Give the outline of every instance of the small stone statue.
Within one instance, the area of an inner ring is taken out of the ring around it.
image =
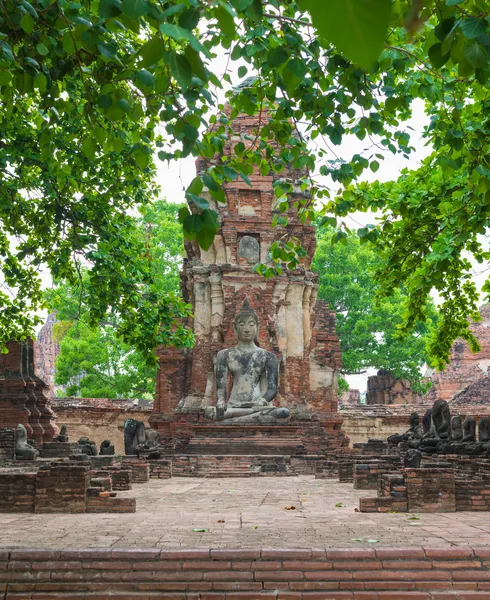
[[[240,424],[283,424],[288,422],[291,412],[286,408],[276,408],[271,404],[278,392],[278,362],[274,354],[257,346],[255,342],[259,325],[257,315],[250,306],[246,298],[244,304],[236,316],[233,325],[239,343],[235,346],[218,352],[216,363],[216,407],[208,407],[205,412],[206,418],[213,418],[225,425]],[[227,386],[228,372],[231,376],[232,387],[227,400]]]
[[[490,443],[490,418],[484,417],[480,419],[478,426],[478,438],[479,442],[484,443]]]
[[[463,422],[463,436],[462,443],[474,443],[476,440],[476,422],[473,416],[467,416]]]
[[[67,428],[66,424],[62,424],[61,427],[59,434],[52,440],[55,442],[64,443],[68,443],[69,440],[67,432]]]
[[[452,442],[462,442],[463,436],[462,419],[460,415],[456,415],[451,418],[451,434],[450,438]]]
[[[97,456],[98,453],[96,443],[85,436],[81,436],[78,442],[81,448],[81,453],[85,454],[89,456]]]
[[[438,437],[443,440],[449,438],[450,431],[451,419],[450,410],[447,401],[443,400],[436,400],[432,408],[432,417],[433,423],[437,433]]]
[[[145,425],[143,422],[132,419],[127,419],[124,424],[124,433],[125,451],[126,455],[137,455],[150,451],[159,449],[161,444],[161,437],[160,433],[153,429],[145,429]]]
[[[111,456],[115,454],[115,449],[110,440],[104,440],[101,444],[100,446],[99,455],[104,456]]]
[[[39,455],[39,451],[31,445],[29,443],[27,439],[27,432],[25,426],[19,423],[16,430],[15,443],[15,455],[16,459],[21,460],[32,460],[36,459]]]
[[[413,412],[410,416],[410,426],[408,430],[403,434],[394,434],[388,437],[387,440],[390,444],[394,444],[397,445],[401,442],[410,440],[415,439],[420,439],[422,435],[422,428],[420,424],[420,420],[419,416],[417,412]]]
[[[449,440],[451,418],[449,406],[447,402],[443,400],[438,400],[434,402],[433,407],[426,412],[423,418],[423,428],[424,432],[419,445],[409,443],[409,447],[417,448],[426,453],[435,453],[439,451],[443,451]]]
[[[422,453],[416,449],[409,449],[406,453],[404,457],[404,468],[420,468],[421,461],[422,457]]]

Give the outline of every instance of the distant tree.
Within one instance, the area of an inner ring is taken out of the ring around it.
[[[379,298],[376,294],[377,288],[373,278],[373,271],[380,267],[380,261],[371,243],[361,244],[357,235],[349,234],[341,243],[331,244],[331,238],[335,231],[322,229],[319,233],[316,253],[312,266],[319,274],[319,297],[327,302],[337,315],[337,333],[340,339],[343,358],[342,375],[365,373],[369,368],[387,369],[397,377],[409,378],[416,388],[421,380],[421,368],[427,360],[426,346],[429,336],[430,325],[435,318],[435,307],[430,303],[427,308],[428,320],[424,323],[418,323],[413,331],[400,338],[399,328],[403,322],[403,315],[408,295],[401,289],[393,289],[392,296]]]
[[[95,326],[90,323],[83,301],[87,277],[84,276],[79,287],[65,283],[58,285],[46,292],[49,308],[57,313],[58,322],[54,330],[60,344],[60,353],[57,359],[55,380],[56,384],[66,386],[66,394],[75,396],[116,398],[121,397],[152,397],[155,385],[155,365],[150,363],[139,349],[122,341],[118,335],[120,320],[118,313],[108,314],[106,318]],[[150,258],[149,262],[155,284],[156,293],[179,302],[179,275],[183,253],[183,240],[182,229],[176,217],[179,206],[160,200],[147,206],[142,217],[137,221],[139,234],[146,239],[146,248]]]

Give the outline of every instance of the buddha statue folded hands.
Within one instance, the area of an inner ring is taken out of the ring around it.
[[[277,408],[272,403],[278,392],[278,362],[274,354],[257,346],[255,342],[258,330],[258,318],[246,299],[234,321],[234,329],[238,342],[236,346],[222,350],[217,354],[215,371],[216,377],[216,406],[205,409],[205,417],[217,420],[222,424],[286,424],[291,414],[287,408]],[[231,388],[228,399],[227,383],[229,374],[231,378]]]

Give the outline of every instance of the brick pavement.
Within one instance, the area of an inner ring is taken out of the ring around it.
[[[31,548],[206,548],[346,548],[481,546],[490,545],[490,520],[485,513],[441,513],[412,516],[408,514],[365,514],[356,512],[360,497],[366,496],[366,491],[353,489],[351,484],[341,484],[332,479],[316,480],[310,476],[299,477],[214,479],[178,478],[167,480],[152,480],[146,484],[134,485],[132,492],[118,492],[119,496],[136,496],[138,511],[134,514],[0,514],[0,547],[4,549]],[[293,506],[296,510],[285,510]]]

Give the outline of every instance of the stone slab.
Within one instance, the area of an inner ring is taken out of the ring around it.
[[[317,480],[312,476],[299,476],[294,478],[216,479],[188,478],[150,480],[147,484],[134,486],[132,492],[118,492],[118,497],[137,497],[137,512],[133,514],[0,514],[0,549],[44,548],[65,549],[88,548],[294,548],[344,548],[419,547],[490,546],[490,520],[483,518],[481,513],[434,513],[411,518],[412,514],[366,514],[357,512],[360,498],[366,495],[366,491],[353,489],[351,484],[341,484],[332,479]]]

